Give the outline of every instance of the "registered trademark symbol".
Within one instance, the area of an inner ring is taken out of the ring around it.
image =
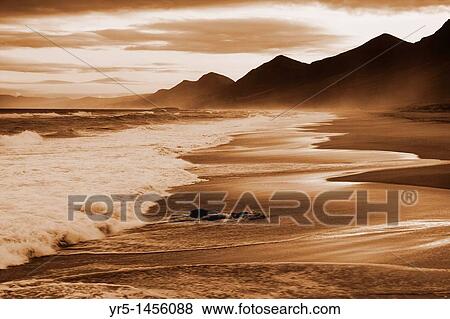
[[[404,205],[410,206],[415,205],[418,199],[418,192],[414,190],[406,190],[402,192],[401,196],[401,200]]]

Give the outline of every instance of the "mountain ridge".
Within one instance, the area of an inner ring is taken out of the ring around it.
[[[434,34],[423,38],[415,43],[408,42],[386,33],[381,34],[350,50],[308,64],[283,55],[279,55],[255,68],[236,81],[218,73],[210,72],[203,75],[195,81],[185,80],[168,89],[162,89],[152,94],[144,94],[145,98],[159,106],[184,108],[231,107],[257,108],[272,107],[286,107],[308,100],[304,107],[335,106],[356,106],[370,109],[415,104],[450,103],[450,93],[448,88],[450,69],[450,20],[447,20]],[[118,98],[50,99],[46,101],[52,105],[82,107],[115,107],[132,106],[148,107],[140,97],[127,96]],[[23,106],[34,101],[32,97],[17,98],[0,96],[0,107],[19,105]],[[34,102],[43,107],[46,103],[45,98],[36,98]]]
[[[271,106],[285,105],[290,106],[308,100],[307,106],[354,106],[371,108],[376,107],[388,107],[413,104],[450,102],[450,93],[446,87],[449,82],[449,36],[450,22],[448,21],[434,34],[415,43],[411,43],[385,33],[378,36],[354,48],[331,57],[312,62],[301,70],[302,74],[289,75],[293,82],[285,83],[282,89],[272,86],[273,91],[267,87],[259,92],[252,90],[252,86],[248,85],[247,89],[240,88],[237,92],[246,92],[242,95],[228,95],[229,104],[243,104],[249,107],[262,105]],[[273,61],[272,60],[259,67],[260,71]],[[238,79],[236,85],[245,81]],[[258,80],[264,82],[264,77]],[[250,71],[256,73],[258,69]],[[244,78],[250,76],[249,72]]]

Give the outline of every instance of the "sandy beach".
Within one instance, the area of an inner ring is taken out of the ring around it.
[[[445,204],[449,194],[449,166],[448,123],[423,122],[383,115],[343,114],[324,122],[290,126],[275,126],[235,135],[229,143],[194,151],[181,157],[194,165],[189,169],[203,180],[187,186],[175,187],[170,192],[228,191],[226,212],[244,191],[253,191],[266,211],[271,194],[278,190],[295,190],[305,192],[312,197],[325,190],[368,190],[371,201],[384,201],[386,190],[417,191],[418,202],[411,206],[401,205],[400,222],[394,226],[386,226],[384,214],[373,214],[367,226],[332,227],[316,223],[312,226],[300,226],[286,219],[276,226],[260,221],[243,223],[205,222],[162,223],[149,225],[100,240],[82,243],[62,249],[57,255],[31,259],[29,263],[0,271],[0,296],[4,298],[37,297],[100,297],[237,298],[325,298],[448,297],[450,293],[450,255],[448,250],[450,226],[449,211]],[[354,201],[330,204],[329,211],[336,214],[354,211]]]
[[[387,150],[405,152],[417,154],[420,158],[450,160],[450,146],[448,142],[448,131],[450,123],[447,112],[405,112],[381,113],[366,113],[362,112],[354,113],[343,113],[344,118],[334,121],[332,126],[324,128],[318,128],[319,131],[332,133],[345,132],[345,135],[335,136],[329,141],[319,144],[318,148],[374,150]],[[446,164],[438,165],[410,168],[403,168],[387,171],[383,170],[334,179],[336,181],[375,182],[433,187],[450,189],[450,166]]]

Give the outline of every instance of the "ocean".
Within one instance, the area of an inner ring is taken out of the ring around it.
[[[273,121],[270,114],[249,115],[245,112],[222,111],[221,112],[170,110],[133,111],[3,111],[0,115],[0,185],[2,192],[0,203],[0,268],[26,263],[30,258],[54,254],[62,247],[83,241],[99,239],[143,224],[131,213],[125,222],[120,221],[117,207],[112,219],[94,222],[82,213],[77,214],[74,221],[68,221],[68,195],[123,194],[133,194],[153,192],[166,196],[168,188],[200,182],[200,178],[190,171],[192,164],[178,157],[195,149],[210,147],[229,142],[234,134],[301,120],[293,116],[280,121]],[[301,116],[303,121],[313,121],[328,119],[329,115],[310,114]]]

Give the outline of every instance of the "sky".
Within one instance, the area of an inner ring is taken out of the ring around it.
[[[70,97],[95,96],[103,97],[129,95],[129,91],[116,83],[118,82],[137,93],[152,93],[159,89],[171,87],[185,79],[194,80],[209,72],[216,72],[237,80],[252,69],[280,54],[308,63],[351,49],[383,33],[388,33],[410,42],[415,42],[435,32],[449,18],[450,0],[393,0],[389,1],[325,0],[281,0],[277,1],[245,0],[171,0],[109,0],[72,1],[40,0],[0,1],[2,12],[0,19],[0,94],[55,97],[64,96]]]

